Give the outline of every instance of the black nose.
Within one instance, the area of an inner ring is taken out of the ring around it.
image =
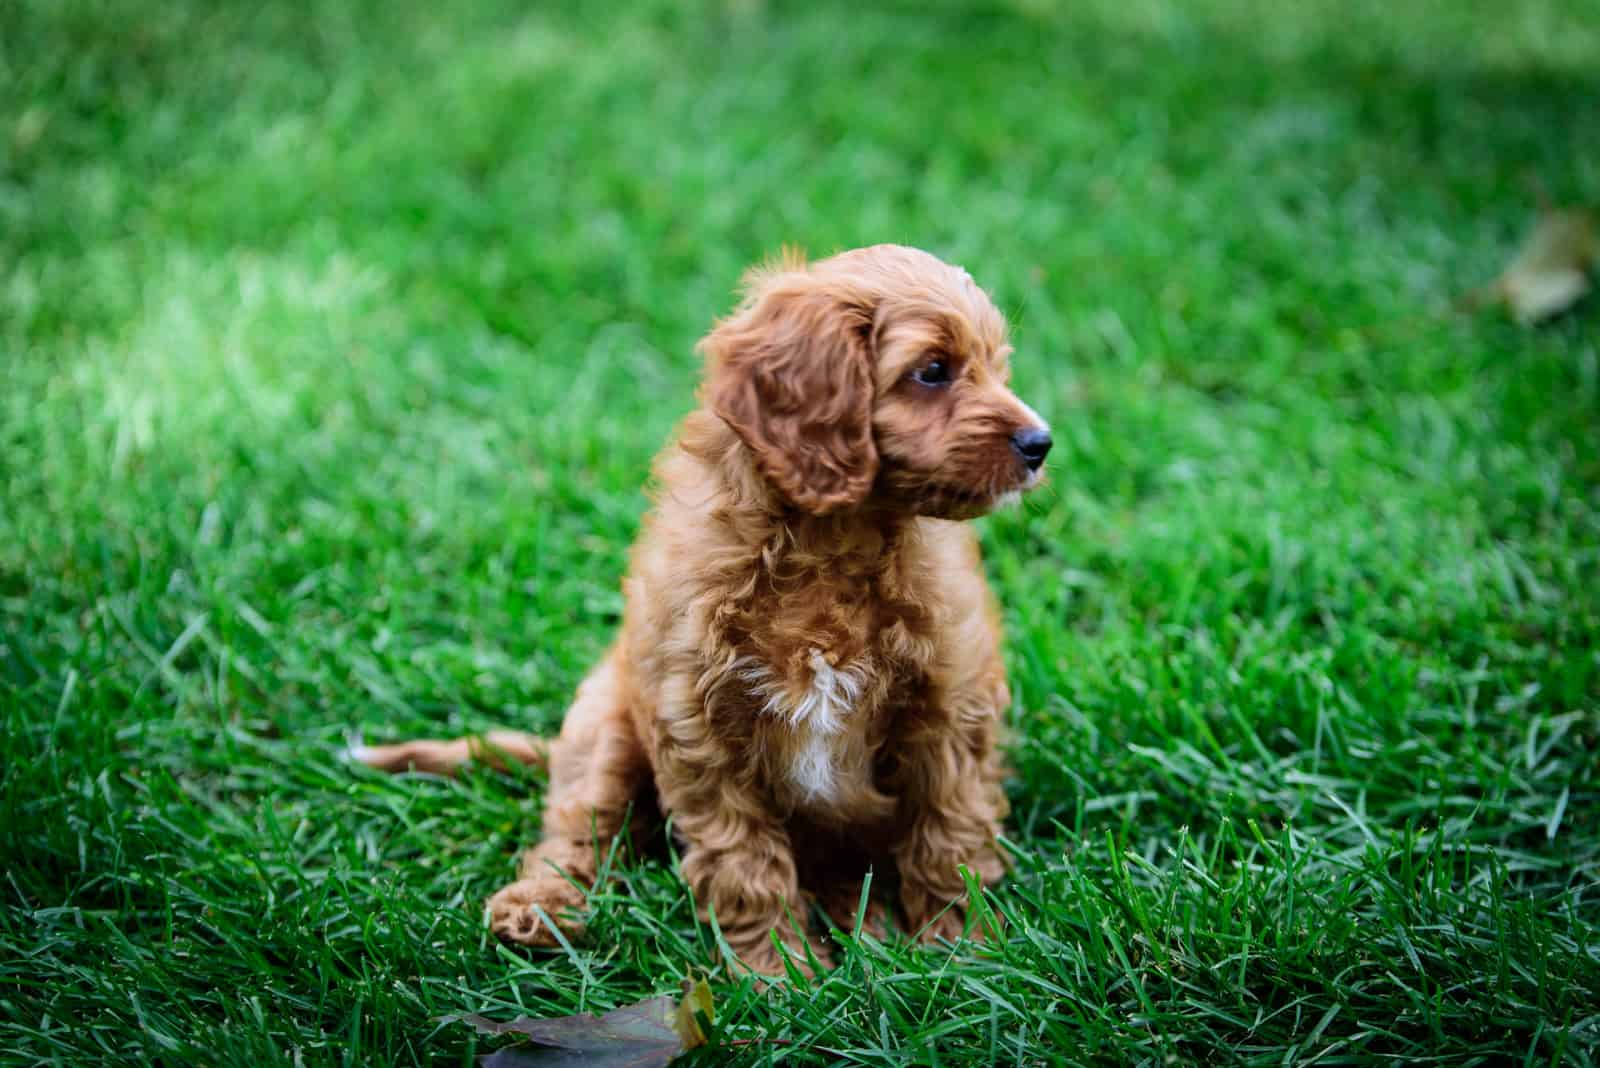
[[[1011,438],[1012,447],[1030,470],[1037,470],[1043,463],[1052,446],[1052,437],[1047,429],[1031,428],[1018,431]]]

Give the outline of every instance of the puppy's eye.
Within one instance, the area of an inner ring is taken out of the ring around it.
[[[951,374],[949,365],[945,360],[935,359],[919,367],[911,373],[911,377],[913,381],[925,386],[935,387],[947,385],[951,382]]]

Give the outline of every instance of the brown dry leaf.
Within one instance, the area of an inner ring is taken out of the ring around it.
[[[482,1059],[482,1068],[567,1068],[581,1065],[593,1068],[661,1068],[681,1052],[704,1044],[707,1038],[694,1015],[697,1010],[710,1022],[713,1006],[711,992],[704,980],[685,982],[685,998],[680,1003],[669,996],[656,997],[597,1016],[586,1014],[543,1020],[523,1016],[502,1024],[474,1014],[458,1017],[485,1035],[521,1034],[533,1042],[504,1047]]]
[[[1593,215],[1586,210],[1542,207],[1536,223],[1505,270],[1480,293],[1480,302],[1503,302],[1519,324],[1532,325],[1562,313],[1590,289],[1589,272],[1600,257],[1600,236]]]

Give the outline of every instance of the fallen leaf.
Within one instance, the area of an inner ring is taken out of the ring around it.
[[[685,1050],[702,1046],[709,1040],[697,1017],[697,1013],[705,1018],[707,1025],[714,1021],[713,998],[708,983],[703,979],[693,980],[686,978],[683,982],[684,994],[677,1006],[674,1026]]]
[[[532,1042],[505,1047],[483,1058],[481,1068],[563,1068],[581,1065],[593,1068],[661,1068],[681,1052],[704,1044],[708,1040],[695,1015],[697,1011],[710,1023],[714,1006],[709,986],[702,980],[685,980],[685,995],[681,1002],[664,995],[613,1010],[601,1016],[584,1014],[552,1019],[520,1017],[508,1022],[497,1022],[478,1015],[457,1017],[482,1033],[494,1035],[516,1034],[528,1037]]]
[[[1592,213],[1581,209],[1560,209],[1542,206],[1538,219],[1509,264],[1500,275],[1477,295],[1477,302],[1502,302],[1521,325],[1532,325],[1564,312],[1590,289],[1589,271],[1600,257],[1600,237]]]

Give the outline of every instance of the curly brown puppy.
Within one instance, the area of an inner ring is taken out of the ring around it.
[[[521,861],[520,878],[489,900],[494,931],[514,943],[553,944],[538,910],[570,929],[609,843],[651,786],[683,845],[682,870],[703,915],[712,911],[733,951],[758,973],[781,973],[783,960],[771,937],[801,951],[808,899],[848,928],[869,866],[896,878],[904,920],[924,939],[958,936],[964,925],[963,865],[990,885],[1006,867],[996,840],[1006,808],[996,736],[1008,698],[996,611],[967,519],[1036,484],[1052,440],[1044,421],[1007,388],[1009,347],[1003,318],[967,273],[917,249],[887,245],[855,250],[810,265],[792,257],[748,274],[745,300],[701,344],[708,359],[701,401],[655,464],[656,503],[633,549],[621,637],[582,685],[549,754],[538,740],[505,731],[477,740],[412,743],[366,750],[360,756],[373,766],[445,771],[478,754],[549,763],[542,839]]]

